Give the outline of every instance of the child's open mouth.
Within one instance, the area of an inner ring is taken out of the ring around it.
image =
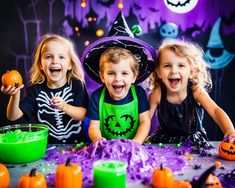
[[[50,71],[53,76],[56,76],[60,73],[61,69],[59,68],[50,68]]]
[[[178,78],[170,78],[168,79],[170,83],[172,86],[176,86],[180,81],[180,79]]]
[[[119,86],[113,85],[113,89],[117,92],[123,91],[122,90],[124,87],[124,85]]]

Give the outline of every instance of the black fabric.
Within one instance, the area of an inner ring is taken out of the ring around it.
[[[201,130],[202,126],[202,122],[204,115],[204,111],[202,107],[198,105],[193,96],[191,88],[189,89],[188,90],[188,94],[184,101],[180,104],[173,104],[168,102],[167,99],[166,92],[166,88],[162,86],[162,94],[160,104],[157,109],[160,127],[165,130],[169,135],[186,136],[195,133],[200,130]]]
[[[167,101],[166,89],[164,85],[161,88],[161,99],[160,104],[157,109],[159,124],[159,129],[150,136],[149,141],[153,143],[176,143],[188,141],[192,141],[195,145],[208,146],[210,147],[211,145],[208,140],[205,130],[202,125],[204,114],[204,110],[195,100],[192,91],[190,82],[187,93],[188,94],[184,101],[180,104],[173,104]]]
[[[73,119],[62,111],[54,108],[50,101],[53,96],[58,96],[63,98],[66,103],[76,106],[87,108],[89,100],[85,85],[81,81],[77,80],[73,80],[71,84],[66,83],[63,87],[55,89],[51,89],[46,86],[46,83],[34,85],[28,88],[26,94],[20,102],[20,108],[24,114],[24,118],[29,121],[33,118],[36,123],[41,123],[46,124],[50,127],[49,134],[48,143],[77,143],[85,140],[83,121],[78,121]]]

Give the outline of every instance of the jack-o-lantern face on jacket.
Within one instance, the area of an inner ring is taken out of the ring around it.
[[[228,160],[235,160],[235,142],[230,142],[222,141],[219,146],[219,153],[220,157],[225,159]]]
[[[124,138],[129,138],[131,133],[133,132],[133,130],[135,122],[134,118],[132,116],[125,114],[119,117],[115,115],[111,115],[106,118],[105,119],[104,126],[106,131],[105,131],[108,137],[115,138],[123,137]]]

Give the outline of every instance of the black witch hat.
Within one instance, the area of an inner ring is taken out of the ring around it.
[[[139,66],[139,73],[135,82],[135,83],[139,83],[145,80],[150,74],[154,70],[156,63],[156,52],[154,48],[145,42],[141,40],[134,38],[133,34],[130,30],[122,13],[120,12],[116,18],[110,31],[108,37],[101,38],[93,43],[87,47],[83,53],[82,58],[83,65],[85,70],[90,77],[98,83],[102,83],[101,79],[99,75],[99,60],[102,53],[106,50],[112,47],[121,47],[126,49],[130,51],[134,54],[140,57]]]

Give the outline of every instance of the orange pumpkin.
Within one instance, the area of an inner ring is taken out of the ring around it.
[[[45,188],[47,187],[46,180],[44,175],[39,173],[36,174],[36,168],[35,168],[31,169],[31,170],[29,174],[24,174],[20,179],[18,183],[18,188]]]
[[[10,177],[7,167],[5,165],[0,163],[0,188],[7,188],[9,185],[10,181]]]
[[[82,188],[82,171],[80,166],[75,164],[72,164],[70,158],[68,158],[65,165],[64,164],[58,165],[56,172],[56,188]]]
[[[22,78],[20,73],[16,70],[10,70],[12,71],[7,71],[4,75],[3,73],[2,80],[2,84],[6,87],[8,87],[10,85],[13,87],[18,87],[22,85]]]
[[[155,169],[152,176],[152,181],[153,187],[158,188],[173,188],[174,184],[174,179],[172,171],[168,168],[163,168],[162,164],[161,163],[160,168]]]
[[[218,153],[219,151],[219,155],[222,159],[223,158],[227,160],[235,160],[235,143],[233,142],[222,141],[219,146]]]
[[[205,183],[206,187],[209,188],[222,188],[222,185],[218,177],[214,175],[210,174],[207,179]]]
[[[189,183],[191,182],[185,181],[176,180],[175,182],[174,180],[174,187],[177,188],[192,188],[192,185]]]

